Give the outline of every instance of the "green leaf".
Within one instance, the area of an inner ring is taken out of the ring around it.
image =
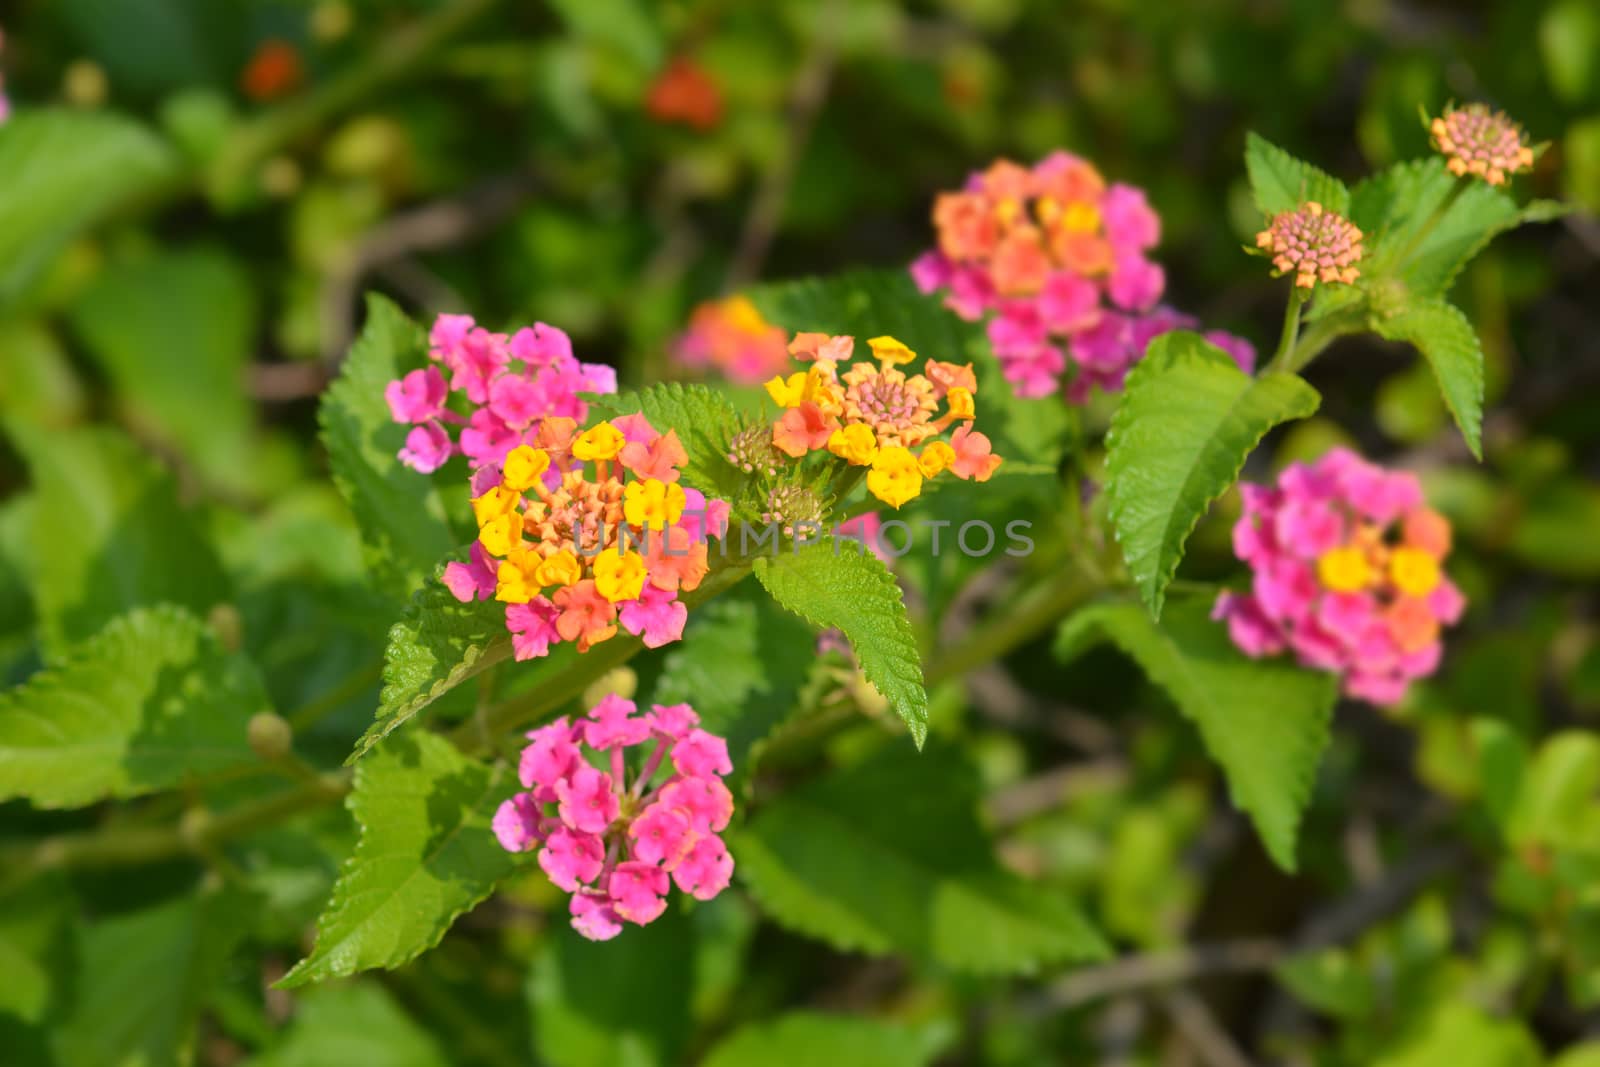
[[[919,357],[961,362],[968,358],[969,345],[983,335],[981,327],[965,322],[943,306],[937,298],[920,293],[905,269],[855,271],[770,284],[752,289],[748,295],[767,319],[790,333],[813,331],[852,335],[862,347],[869,338],[885,334],[896,337],[916,352]]]
[[[1596,799],[1600,794],[1600,738],[1589,732],[1566,729],[1547,738],[1528,767],[1508,820],[1508,837],[1516,843],[1575,848],[1592,847],[1600,820]]]
[[[1294,210],[1307,201],[1316,201],[1328,210],[1343,215],[1349,215],[1351,195],[1342,182],[1323,171],[1298,159],[1251,131],[1247,136],[1245,161],[1254,200],[1259,210],[1266,216]]]
[[[733,591],[691,613],[683,641],[669,647],[652,700],[664,704],[692,702],[706,729],[727,739],[737,779],[749,772],[748,759],[753,745],[767,736],[792,710],[813,658],[814,638],[809,628],[759,594],[748,595]]]
[[[204,1000],[225,975],[231,951],[248,928],[250,898],[235,892],[187,895],[155,907],[94,922],[79,933],[75,999],[69,1015],[52,1027],[51,1040],[58,1063],[126,1067],[193,1062],[196,1018]]]
[[[675,431],[689,459],[681,470],[685,482],[711,496],[732,496],[741,484],[738,472],[726,459],[731,439],[738,429],[739,416],[726,398],[704,386],[664,383],[634,392],[594,398],[590,406],[607,417],[642,412],[657,431],[664,433],[670,428]]]
[[[450,1062],[432,1034],[409,1016],[379,984],[370,980],[310,989],[296,998],[294,1018],[281,1041],[267,1052],[246,1062],[245,1067],[327,1067],[338,1064],[384,1067],[446,1067]]]
[[[431,478],[405,467],[397,457],[409,429],[393,421],[383,396],[386,384],[427,363],[425,333],[386,298],[369,294],[367,323],[349,353],[337,380],[327,389],[319,408],[319,423],[334,477],[357,519],[372,570],[384,588],[399,601],[407,598],[433,574],[436,561],[458,545],[446,519],[446,510]]]
[[[1464,313],[1440,298],[1418,299],[1407,302],[1395,315],[1375,318],[1374,326],[1379,335],[1389,340],[1404,341],[1416,346],[1428,361],[1443,397],[1473,455],[1481,460],[1481,430],[1484,389],[1484,361],[1477,334]]]
[[[1152,614],[1159,618],[1165,593],[1183,553],[1185,542],[1211,503],[1234,483],[1248,455],[1273,426],[1314,413],[1321,399],[1316,391],[1295,375],[1272,372],[1253,378],[1241,372],[1230,356],[1193,333],[1179,331],[1159,336],[1130,374],[1107,436],[1108,512],[1135,585]]]
[[[1436,1007],[1415,1029],[1411,1036],[1389,1052],[1372,1060],[1372,1067],[1539,1067],[1544,1061],[1540,1046],[1522,1023],[1514,1019],[1497,1019],[1465,999],[1441,999]]]
[[[58,877],[35,877],[0,896],[0,1015],[9,1014],[29,1023],[39,1023],[67,984],[67,925],[76,904],[69,890]]]
[[[746,1025],[715,1046],[702,1062],[702,1067],[746,1067],[755,1063],[767,1067],[928,1067],[955,1036],[950,1028],[938,1025],[917,1027],[865,1017],[795,1011],[771,1022]]]
[[[269,707],[259,674],[243,657],[223,652],[204,625],[182,609],[162,606],[136,611],[111,623],[102,633],[74,649],[67,659],[0,697],[0,799],[23,797],[44,808],[80,807],[107,797],[137,796],[256,762],[245,733],[250,716]]]
[[[934,745],[921,755],[891,743],[858,764],[792,789],[760,810],[730,844],[740,874],[764,909],[780,924],[844,950],[879,955],[902,953],[958,971],[989,974],[1030,973],[1053,962],[1099,958],[1107,951],[1102,940],[1061,892],[1023,881],[1000,866],[977,819],[978,785],[974,772],[949,749]]]
[[[560,919],[530,973],[527,992],[533,1015],[534,1044],[540,1060],[559,1067],[615,1064],[630,1067],[663,1067],[682,1062],[681,1050],[693,1031],[690,1004],[695,979],[694,934],[690,919],[677,908],[647,926],[627,929],[617,940],[601,944],[585,940]]]
[[[896,580],[875,556],[831,539],[754,561],[755,576],[779,604],[817,626],[839,628],[850,641],[863,673],[905,723],[919,748],[926,736],[928,707],[919,651]]]
[[[244,388],[246,365],[255,339],[256,311],[250,279],[233,258],[214,248],[198,248],[120,263],[103,274],[74,304],[72,322],[94,358],[107,373],[137,422],[197,465],[209,482],[234,490],[248,489],[252,456],[249,442],[253,413]]]
[[[211,547],[180,508],[172,478],[123,435],[109,429],[35,430],[14,422],[7,425],[29,466],[36,498],[31,521],[32,586],[44,646],[51,657],[59,656],[71,643],[92,636],[111,619],[135,607],[162,602],[175,603],[202,615],[228,595],[227,583]]]
[[[394,738],[356,766],[354,787],[347,803],[361,831],[356,849],[342,870],[329,903],[319,920],[314,950],[276,984],[283,989],[379,967],[393,968],[418,956],[438,943],[457,916],[475,906],[515,867],[515,860],[497,842],[489,825],[496,808],[516,787],[501,765],[492,769],[463,755],[441,736],[415,731]]]
[[[5,190],[0,199],[0,304],[5,304],[77,233],[140,196],[153,193],[177,176],[179,161],[168,145],[138,122],[104,111],[41,110],[23,112],[0,127],[0,175],[4,175]]]
[[[399,621],[390,628],[382,676],[383,684],[375,719],[356,744],[346,764],[360,760],[390,733],[453,689],[509,657],[513,651],[505,624],[504,605],[494,601],[460,602],[437,577],[416,592]]]
[[[1204,601],[1175,602],[1159,625],[1133,602],[1095,604],[1073,615],[1063,624],[1058,641],[1068,647],[1079,647],[1086,634],[1099,633],[1132,658],[1196,726],[1209,753],[1223,771],[1234,803],[1251,817],[1269,853],[1284,870],[1295,870],[1295,844],[1301,815],[1310,800],[1321,755],[1328,742],[1332,709],[1338,692],[1333,675],[1304,670],[1283,659],[1251,660],[1233,646],[1225,626],[1210,619]]]

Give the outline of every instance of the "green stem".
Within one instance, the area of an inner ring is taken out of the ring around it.
[[[258,166],[289,143],[314,130],[384,86],[422,70],[427,55],[493,6],[498,0],[457,0],[443,5],[396,31],[359,63],[335,75],[312,92],[268,112],[236,131],[213,163],[204,181],[211,194],[222,201],[234,199]]]
[[[1001,658],[1035,638],[1047,628],[1100,590],[1102,583],[1076,566],[1068,566],[1016,600],[1014,606],[1004,614],[994,617],[990,623],[964,636],[956,647],[943,650],[925,672],[925,683],[930,686]]]
[[[1391,270],[1396,273],[1411,254],[1416,251],[1450,211],[1456,202],[1472,183],[1473,179],[1466,177],[1458,177],[1454,185],[1429,218],[1411,239],[1392,259]]]
[[[1293,357],[1299,330],[1301,311],[1309,295],[1309,290],[1296,286],[1292,288],[1285,314],[1285,318],[1279,344],[1272,359],[1267,368],[1269,372],[1287,370]]]

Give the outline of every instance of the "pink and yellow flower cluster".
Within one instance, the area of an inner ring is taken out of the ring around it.
[[[733,770],[725,740],[700,728],[698,716],[689,704],[658,705],[641,715],[633,701],[614,695],[604,698],[576,723],[564,717],[531,732],[519,763],[519,779],[525,790],[504,801],[491,822],[500,844],[511,853],[538,849],[537,862],[554,885],[570,894],[571,926],[588,939],[602,941],[618,936],[625,922],[646,926],[664,913],[671,885],[701,901],[711,900],[728,886],[735,863],[718,834],[728,826],[735,799],[721,779]],[[628,750],[637,749],[640,758],[630,779]]]
[[[1431,121],[1429,128],[1432,143],[1446,158],[1448,169],[1457,176],[1475,175],[1491,185],[1504,184],[1511,175],[1531,168],[1534,162],[1534,151],[1524,143],[1522,129],[1503,112],[1491,110],[1483,104],[1473,104],[1460,108],[1451,108]]]
[[[733,296],[724,299],[704,302],[694,309],[687,329],[674,343],[671,354],[680,365],[695,369],[714,367],[732,381],[746,385],[757,384],[773,374],[782,372],[788,366],[787,337],[783,329],[768,322],[750,300],[742,296]]]
[[[1058,392],[1065,377],[1068,400],[1082,404],[1094,388],[1117,389],[1152,337],[1189,320],[1158,304],[1166,283],[1163,269],[1148,256],[1160,238],[1160,220],[1139,188],[1120,183],[1107,183],[1094,166],[1079,157],[1058,150],[1030,169],[1003,159],[971,177],[962,191],[939,194],[933,212],[939,247],[912,263],[912,276],[923,292],[945,291],[945,304],[968,321],[990,316],[987,329],[995,353],[1018,396],[1036,397]],[[1246,342],[1220,334],[1214,340],[1232,352],[1248,354],[1239,361],[1249,371],[1255,355]]]
[[[1319,282],[1347,284],[1355,282],[1361,273],[1357,265],[1364,253],[1363,234],[1359,228],[1339,214],[1326,210],[1319,202],[1307,201],[1297,209],[1278,213],[1269,220],[1267,227],[1256,235],[1256,245],[1271,257],[1276,272],[1280,275],[1294,274],[1296,287],[1310,289]]]
[[[504,604],[516,660],[544,656],[552,644],[570,640],[580,653],[616,635],[619,625],[653,648],[679,639],[688,613],[678,594],[696,589],[708,570],[706,538],[724,534],[730,506],[680,484],[679,468],[688,458],[674,431],[658,432],[642,414],[597,423],[580,434],[571,418],[549,417],[538,421],[534,444],[519,444],[505,455],[503,463],[484,466],[474,475],[472,504],[480,531],[468,561],[448,564],[442,578],[459,600],[494,598]]]
[[[430,364],[388,384],[384,395],[395,421],[413,426],[398,457],[404,464],[424,474],[439,469],[454,453],[463,453],[474,468],[499,463],[518,445],[534,442],[541,419],[557,416],[582,421],[588,414],[580,393],[616,393],[616,371],[605,365],[580,363],[573,355],[570,337],[559,329],[538,322],[509,336],[479,327],[469,315],[439,315],[430,333]],[[451,394],[463,396],[467,415],[448,408]],[[453,439],[450,428],[460,431]]]
[[[852,465],[867,468],[866,485],[873,495],[896,509],[920,494],[925,480],[947,471],[964,480],[987,481],[1002,462],[986,436],[973,430],[977,382],[971,365],[925,360],[922,373],[908,374],[901,367],[914,361],[917,354],[893,337],[879,336],[866,342],[874,358],[850,363],[855,349],[854,337],[800,332],[788,347],[797,360],[810,363],[809,370],[774,377],[766,383],[767,392],[785,411],[772,430],[772,445],[793,459],[824,450]],[[939,436],[952,425],[957,425],[947,442]]]
[[[1387,471],[1344,449],[1335,449],[1314,464],[1294,464],[1284,471],[1275,487],[1243,485],[1244,512],[1234,529],[1234,552],[1253,569],[1251,592],[1221,594],[1213,616],[1226,621],[1235,644],[1254,658],[1291,651],[1302,665],[1338,674],[1346,695],[1384,706],[1400,701],[1412,680],[1431,674],[1441,660],[1440,629],[1458,621],[1466,601],[1442,569],[1452,544],[1449,521],[1426,506],[1415,475]]]

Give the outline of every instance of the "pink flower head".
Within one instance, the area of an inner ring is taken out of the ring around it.
[[[419,473],[429,474],[443,466],[451,456],[453,449],[447,432],[437,422],[429,422],[414,427],[407,435],[404,446],[397,455],[401,462]]]
[[[589,711],[590,720],[583,723],[585,744],[597,750],[631,747],[648,738],[651,724],[649,718],[636,715],[637,705],[632,701],[610,693]]]
[[[561,637],[556,625],[559,610],[549,599],[538,595],[525,604],[506,604],[506,626],[511,635],[514,657],[518,662],[546,656],[551,645],[559,642]],[[491,582],[490,589],[492,594],[495,584]],[[474,549],[481,547],[475,542]]]
[[[693,729],[674,746],[672,756],[674,765],[678,772],[687,777],[708,777],[731,774],[732,768],[726,743],[723,739],[699,729]]]
[[[1252,584],[1249,593],[1223,593],[1212,616],[1227,623],[1232,641],[1252,658],[1290,651],[1303,666],[1338,674],[1347,696],[1385,705],[1402,699],[1411,681],[1433,672],[1441,656],[1440,631],[1458,620],[1465,602],[1441,568],[1449,547],[1448,522],[1425,506],[1417,479],[1408,473],[1387,471],[1346,450],[1334,449],[1313,464],[1293,464],[1282,472],[1275,487],[1242,486],[1243,512],[1233,532],[1235,554],[1252,568]]]
[[[574,832],[563,825],[552,830],[538,856],[539,864],[554,885],[566,892],[576,892],[581,884],[592,883],[601,873],[604,863],[604,846],[601,838],[592,834]]]
[[[674,341],[670,350],[675,361],[685,367],[698,368],[714,366],[731,380],[743,384],[755,384],[785,369],[789,362],[784,330],[765,320],[756,306],[742,295],[706,302],[695,307],[687,330]]]
[[[536,323],[531,327],[524,327],[513,335],[510,342],[510,355],[531,369],[550,367],[569,370],[576,362],[570,337],[564,331],[543,323]]]
[[[449,391],[444,378],[436,366],[429,366],[408,373],[400,379],[390,382],[385,388],[385,398],[395,422],[412,424],[427,422],[441,415]]]
[[[694,542],[703,542],[713,535],[719,539],[725,536],[731,516],[731,503],[721,499],[708,499],[697,489],[685,487],[685,505],[681,524]]]
[[[493,597],[496,587],[496,562],[480,543],[474,542],[469,551],[469,560],[465,563],[451,561],[444,569],[441,579],[458,601],[486,600]]]
[[[664,913],[672,885],[700,900],[709,900],[728,885],[734,863],[717,834],[729,825],[734,797],[717,776],[732,771],[725,741],[698,727],[699,717],[688,704],[656,705],[640,716],[633,702],[613,695],[601,700],[576,726],[564,717],[531,732],[519,764],[520,780],[531,789],[506,801],[494,818],[494,831],[504,847],[517,852],[539,847],[538,864],[555,886],[571,894],[572,926],[585,937],[602,941],[618,935],[625,921],[644,926]],[[604,751],[609,757],[613,773],[599,772],[590,761]],[[649,745],[630,761],[627,749]]]
[[[570,828],[588,833],[603,834],[617,817],[619,810],[619,802],[610,775],[584,763],[569,775],[556,781],[555,790],[559,803],[559,818]]]
[[[623,603],[619,611],[619,622],[628,632],[642,637],[645,647],[656,648],[680,639],[687,619],[687,607],[677,599],[677,592],[664,590],[646,582],[638,599]]]

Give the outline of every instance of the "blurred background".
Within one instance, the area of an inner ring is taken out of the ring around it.
[[[1505,109],[1549,148],[1517,191],[1600,209],[1600,7],[1591,0],[1492,3],[1289,0],[1086,0],[778,0],[761,4],[632,0],[10,0],[0,5],[0,68],[10,116],[0,148],[0,677],[20,683],[43,662],[24,524],[42,479],[21,458],[88,425],[114,424],[167,468],[242,589],[247,638],[280,707],[302,706],[369,661],[388,623],[342,589],[360,566],[357,544],[316,442],[316,401],[362,321],[362,293],[380,290],[417,315],[464,309],[493,326],[543,320],[572,332],[580,359],[616,364],[626,385],[698,373],[671,356],[696,304],[757,282],[858,267],[901,268],[931,243],[931,199],[998,155],[1029,162],[1062,147],[1145,189],[1160,215],[1171,303],[1269,348],[1281,320],[1284,287],[1240,250],[1259,226],[1240,163],[1247,128],[1347,180],[1429,150],[1420,112],[1477,99]],[[732,902],[700,924],[691,989],[643,1039],[620,1041],[639,1015],[563,1000],[558,952],[536,909],[489,904],[411,969],[300,997],[265,992],[323,899],[350,827],[330,813],[326,854],[264,839],[246,867],[267,874],[275,909],[200,1001],[199,1064],[485,1063],[690,1063],[737,1024],[792,1007],[900,1015],[946,1062],[1231,1064],[1239,1046],[1271,1062],[1499,1064],[1535,1063],[1593,1032],[1600,995],[1600,783],[1599,494],[1600,222],[1585,212],[1503,237],[1460,278],[1454,294],[1480,329],[1489,366],[1486,464],[1471,463],[1422,363],[1400,346],[1346,341],[1311,369],[1323,413],[1277,442],[1275,463],[1351,439],[1372,457],[1417,468],[1459,530],[1452,566],[1474,605],[1446,670],[1396,715],[1345,708],[1309,820],[1301,875],[1276,873],[1230,808],[1187,729],[1113,652],[1058,667],[1041,655],[1017,657],[997,700],[1025,729],[976,728],[972,738],[1006,861],[1083,899],[1119,944],[1203,977],[1209,1008],[1115,973],[1107,985],[975,980],[840,953],[764,924]],[[1505,834],[1482,815],[1473,723],[1486,717],[1521,737],[1532,761],[1556,733],[1589,738],[1575,768],[1551,756],[1549,792],[1572,833],[1558,842]],[[135,884],[84,875],[73,882],[75,922],[180,893],[194,872],[177,862]],[[371,711],[371,676],[319,715],[313,739],[336,764]],[[1447,1017],[1441,1031],[1469,1037],[1404,1060],[1411,1021],[1470,1000],[1521,1023]],[[1197,535],[1194,573],[1229,574],[1226,506]],[[1270,979],[1251,937],[1334,948]],[[0,995],[0,1038],[25,1051],[40,1022]],[[4,836],[78,825],[11,805],[0,808]],[[158,968],[157,938],[121,962]],[[634,1004],[654,1004],[651,983],[633,975]],[[116,485],[120,452],[97,475]],[[28,125],[44,108],[71,120]]]

